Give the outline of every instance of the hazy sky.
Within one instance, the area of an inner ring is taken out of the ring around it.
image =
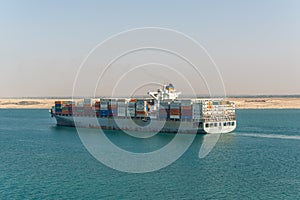
[[[43,0],[39,1],[8,0],[0,2],[0,96],[4,97],[15,96],[71,96],[73,83],[80,64],[94,46],[116,33],[133,28],[154,26],[168,28],[180,31],[192,37],[204,46],[218,66],[224,81],[227,94],[233,95],[242,94],[300,94],[300,1],[296,0],[257,0],[239,1],[241,0],[173,1],[69,1]]]

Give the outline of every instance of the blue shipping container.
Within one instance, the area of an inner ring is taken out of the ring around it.
[[[160,113],[159,118],[164,119],[168,119],[169,117],[170,116],[163,114],[161,114]]]
[[[100,110],[100,116],[108,116],[108,110]]]
[[[181,119],[192,119],[192,116],[181,116]]]

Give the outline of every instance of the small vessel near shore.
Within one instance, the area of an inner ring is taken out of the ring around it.
[[[50,112],[52,116],[56,118],[57,126],[68,126],[88,128],[100,128],[106,130],[123,130],[148,132],[183,133],[227,133],[236,129],[236,124],[235,103],[224,99],[204,99],[200,98],[186,99],[179,99],[180,92],[177,92],[172,84],[163,86],[155,92],[148,92],[149,98],[115,98],[85,99],[81,102],[67,101],[56,101]]]

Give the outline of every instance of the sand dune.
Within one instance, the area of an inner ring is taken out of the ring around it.
[[[300,109],[300,98],[231,98],[228,100],[234,101],[237,109],[291,109],[296,108]],[[29,99],[0,99],[0,108],[4,109],[7,108],[26,108],[31,109],[35,108],[40,109],[50,109],[53,105],[55,100],[71,100],[69,99],[31,99],[27,98]]]

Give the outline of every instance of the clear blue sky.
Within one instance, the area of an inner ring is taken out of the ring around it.
[[[4,97],[15,96],[68,96],[72,94],[72,85],[78,68],[83,59],[94,46],[108,37],[119,32],[132,28],[150,26],[170,28],[183,32],[192,37],[204,45],[219,67],[224,81],[227,93],[232,95],[243,94],[300,94],[300,1],[294,0],[250,0],[246,1],[232,0],[182,1],[70,1],[43,0],[39,1],[7,0],[0,3],[0,96]]]

